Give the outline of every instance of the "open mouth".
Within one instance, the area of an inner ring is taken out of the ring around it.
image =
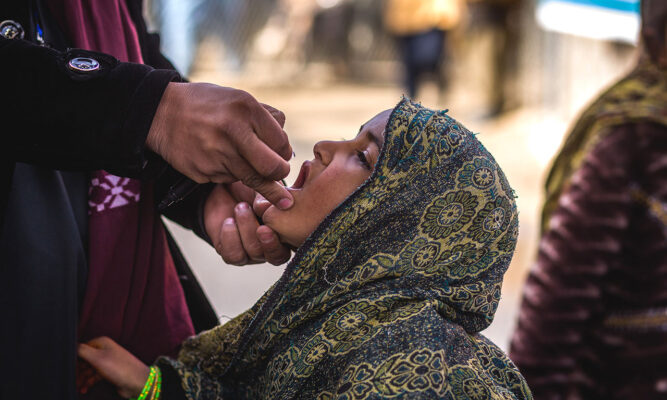
[[[303,188],[310,171],[311,163],[310,161],[305,161],[302,165],[301,169],[298,176],[296,180],[290,188],[293,189],[299,189]]]

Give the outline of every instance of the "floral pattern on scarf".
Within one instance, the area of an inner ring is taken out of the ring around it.
[[[478,333],[490,324],[499,302],[502,279],[512,257],[517,236],[518,222],[514,198],[506,178],[491,155],[470,132],[444,112],[432,111],[404,98],[394,110],[387,125],[383,149],[371,178],[334,210],[300,248],[281,278],[252,309],[225,325],[185,341],[178,360],[161,359],[158,364],[178,370],[188,399],[399,399],[532,399],[523,377],[504,353]]]

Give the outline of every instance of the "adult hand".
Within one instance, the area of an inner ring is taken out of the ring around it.
[[[167,86],[154,118],[145,144],[176,169],[198,183],[230,183],[238,181],[260,193],[279,208],[288,209],[294,203],[291,194],[277,182],[289,173],[288,161],[292,155],[292,149],[282,126],[284,122],[284,114],[274,108],[260,104],[248,92],[204,83],[172,83]]]
[[[84,344],[79,344],[78,349],[78,355],[96,369],[102,377],[117,387],[118,394],[125,398],[135,398],[139,396],[149,376],[150,369],[132,354],[111,339],[106,337],[101,337]]]
[[[278,237],[272,229],[264,225],[260,225],[256,215],[249,204],[253,203],[256,192],[239,182],[228,185],[217,185],[210,194],[204,207],[204,218],[206,230],[216,250],[227,264],[242,265],[266,262],[276,265],[280,265],[290,259],[291,251],[281,243]]]

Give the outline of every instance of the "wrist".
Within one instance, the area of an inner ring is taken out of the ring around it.
[[[169,120],[170,116],[173,115],[174,105],[177,101],[180,89],[183,83],[174,82],[170,82],[165,89],[155,114],[145,142],[146,147],[165,158],[166,144],[165,146],[166,131],[171,123]]]
[[[140,385],[135,385],[136,387],[132,389],[132,399],[141,400],[146,400],[148,399],[155,400],[159,399],[162,383],[162,377],[161,370],[156,366],[151,366],[150,368],[146,367],[146,378]]]

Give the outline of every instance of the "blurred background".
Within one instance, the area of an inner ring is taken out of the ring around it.
[[[286,130],[296,154],[288,182],[293,182],[302,162],[313,157],[311,148],[318,140],[354,138],[360,125],[384,109],[392,108],[405,93],[431,108],[446,109],[478,136],[499,162],[519,196],[520,230],[518,248],[504,282],[502,301],[496,319],[485,334],[506,350],[518,310],[523,282],[535,256],[545,174],[566,133],[580,111],[595,95],[631,68],[636,59],[640,0],[203,0],[149,0],[147,17],[153,30],[161,32],[163,51],[190,81],[204,81],[247,90],[260,100],[284,111],[287,117]],[[222,323],[250,307],[280,276],[284,268],[267,265],[237,267],[225,265],[211,247],[174,224],[168,224],[216,308]]]

